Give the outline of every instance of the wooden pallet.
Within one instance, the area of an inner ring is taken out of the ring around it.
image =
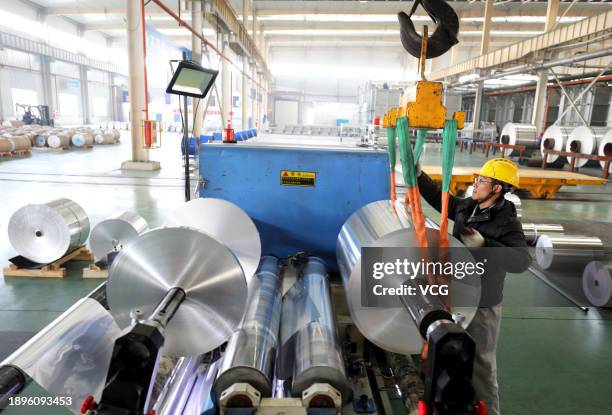
[[[82,277],[83,278],[104,278],[104,279],[108,278],[108,269],[106,268],[101,268],[97,266],[94,264],[90,264],[89,267],[83,268]]]
[[[45,146],[43,147],[32,147],[32,151],[33,150],[40,152],[60,152],[71,149],[69,148],[71,147],[63,147],[53,148]]]
[[[20,150],[16,151],[13,151],[13,155],[16,156],[27,156],[31,154],[31,151],[29,150]]]
[[[60,266],[70,261],[92,261],[94,258],[93,253],[88,248],[82,247],[73,251],[61,258],[53,262],[38,269],[33,269],[19,268],[13,264],[10,264],[2,270],[5,277],[23,277],[46,278],[64,278],[66,275],[66,268]]]
[[[0,152],[0,157],[12,157],[13,155],[13,153],[11,152]]]
[[[530,192],[535,198],[553,198],[556,192],[563,186],[590,185],[603,185],[607,182],[605,179],[567,171],[546,170],[531,168],[519,168],[519,174],[520,178],[519,185],[519,189],[526,190]],[[456,166],[453,169],[450,190],[452,194],[461,194],[465,192],[469,186],[473,184],[474,177],[479,173],[480,167]],[[425,165],[421,167],[434,181],[441,182],[442,178],[442,171],[440,166]],[[403,182],[402,177],[401,166],[396,169],[396,177]]]

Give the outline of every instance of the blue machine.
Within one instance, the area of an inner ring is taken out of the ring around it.
[[[254,221],[259,231],[262,243],[262,254],[273,254],[279,257],[286,257],[302,251],[324,258],[330,269],[336,270],[336,241],[342,225],[359,208],[371,202],[389,198],[390,189],[389,176],[389,159],[385,151],[352,147],[298,147],[251,144],[247,143],[234,144],[203,143],[200,148],[200,176],[205,180],[199,196],[225,199],[241,207]]]

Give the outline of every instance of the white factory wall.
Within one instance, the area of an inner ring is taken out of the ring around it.
[[[369,80],[389,80],[398,81],[415,76],[410,70],[411,63],[406,53],[398,48],[364,48],[316,47],[301,48],[278,46],[270,48],[269,63],[274,78],[273,99],[290,99],[300,103],[298,118],[300,124],[327,125],[335,125],[337,119],[349,119],[349,124],[357,125],[359,87]],[[281,126],[281,119],[275,119],[272,113],[272,122]]]

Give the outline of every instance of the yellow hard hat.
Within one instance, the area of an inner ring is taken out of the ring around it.
[[[518,168],[515,163],[507,159],[501,158],[495,158],[486,162],[482,167],[479,174],[482,176],[494,179],[508,184],[518,188],[519,178]]]

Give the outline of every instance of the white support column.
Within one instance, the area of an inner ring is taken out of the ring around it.
[[[226,59],[222,59],[221,77],[222,75],[221,84],[222,118],[225,124],[223,127],[224,129],[230,119],[230,113],[232,109],[231,94],[232,96],[231,87],[231,83],[230,64]],[[222,52],[227,55],[229,51],[229,41],[227,33],[222,33]]]
[[[486,0],[484,13],[483,34],[480,47],[480,54],[483,55],[488,53],[490,36],[491,24],[493,8],[493,0]],[[474,129],[479,129],[481,118],[482,109],[484,97],[484,81],[478,82],[475,99],[473,118],[473,123]]]
[[[198,141],[202,132],[204,117],[204,112],[205,100],[196,99],[194,98],[192,102],[193,114],[193,135]],[[202,0],[193,0],[191,12],[192,12],[192,26],[198,33],[202,33]],[[192,60],[198,64],[202,64],[202,42],[198,37],[192,34]]]
[[[249,57],[245,55],[243,58],[243,72],[242,79],[242,90],[241,92],[242,96],[241,103],[242,125],[242,129],[244,130],[248,129],[248,86],[248,79],[246,75],[249,69],[248,62]],[[243,23],[244,27],[248,30],[249,1],[250,0],[243,0],[243,9],[242,13],[243,19]]]
[[[548,89],[547,87],[549,74],[548,70],[540,70],[537,75],[538,76],[535,93],[531,123],[536,126],[538,133],[543,133],[546,121],[544,117],[546,110]],[[545,27],[545,31],[551,30],[556,25],[556,21],[559,11],[559,0],[549,0],[547,3],[547,11]]]
[[[130,117],[132,148],[132,159],[122,163],[122,169],[131,170],[158,170],[160,166],[159,162],[149,160],[149,151],[143,147],[142,126],[145,115],[146,102],[147,98],[145,84],[145,67],[144,42],[142,34],[144,22],[141,13],[142,0],[135,1],[127,1],[127,27],[126,29],[128,48],[129,87],[130,107]]]
[[[257,98],[259,90],[259,86],[255,83],[258,79],[257,70],[257,66],[255,62],[252,62],[252,77],[254,81],[252,84],[253,91],[252,106],[252,118],[253,128],[258,128],[257,119],[258,121],[258,107],[259,103]]]
[[[80,80],[79,78],[80,85],[81,105],[83,111],[83,115],[82,119],[84,124],[91,124],[91,114],[89,102],[88,78],[87,75],[87,67],[83,65],[79,65]]]

